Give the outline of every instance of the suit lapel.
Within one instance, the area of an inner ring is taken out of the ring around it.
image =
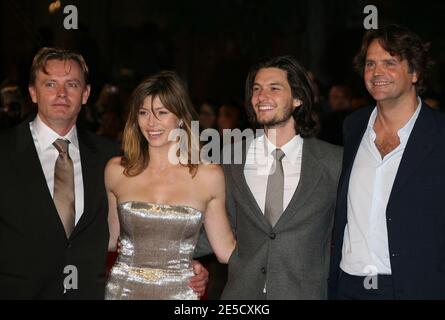
[[[52,221],[57,226],[55,227],[66,239],[65,231],[61,220],[55,207],[53,199],[47,185],[46,179],[40,162],[29,126],[29,122],[25,120],[18,128],[16,145],[19,156],[11,162],[17,167],[18,181],[23,181],[24,193],[31,197],[30,203],[38,204],[34,209],[36,216],[31,217],[39,221]]]
[[[411,133],[401,160],[388,203],[391,204],[391,200],[396,196],[416,170],[424,161],[425,159],[433,149],[434,145],[437,141],[437,136],[435,133],[437,130],[437,124],[433,116],[433,112],[426,106],[422,105],[422,108]]]
[[[81,217],[70,237],[73,238],[87,226],[89,225],[94,218],[97,212],[94,207],[96,203],[95,198],[100,197],[100,193],[102,189],[101,186],[104,182],[102,177],[104,169],[98,158],[98,151],[89,137],[83,130],[79,129],[78,132],[78,136],[80,153],[84,191],[84,210]]]
[[[313,192],[320,180],[322,171],[316,156],[316,145],[314,139],[303,139],[302,159],[299,183],[288,205],[285,209],[282,215],[276,224],[275,228],[285,225],[287,221],[293,217],[304,205],[307,200]]]
[[[249,150],[249,147],[253,140],[248,140],[247,142],[243,142],[242,149],[242,164],[234,164],[230,166],[232,170],[230,170],[235,187],[239,192],[234,192],[234,197],[240,197],[240,204],[246,206],[246,211],[252,214],[254,219],[253,220],[259,223],[260,226],[265,230],[269,230],[271,227],[260,208],[246,181],[244,173],[244,169],[246,162],[247,151]]]
[[[337,207],[342,209],[346,202],[347,196],[351,172],[352,170],[353,164],[363,137],[366,131],[369,118],[374,108],[368,108],[368,110],[365,110],[363,116],[357,119],[357,122],[353,124],[353,127],[346,129],[348,130],[345,134],[345,143],[343,159],[342,172],[339,184],[339,196]]]

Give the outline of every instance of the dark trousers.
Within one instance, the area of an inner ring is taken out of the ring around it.
[[[368,277],[350,275],[341,270],[338,281],[337,299],[342,300],[389,300],[394,299],[394,291],[392,277],[391,275],[377,275],[376,278],[372,279]]]

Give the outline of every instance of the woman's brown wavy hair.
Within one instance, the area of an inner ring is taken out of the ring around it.
[[[150,77],[139,84],[133,92],[130,105],[130,109],[123,134],[123,139],[122,146],[124,154],[120,163],[124,168],[124,174],[128,176],[135,176],[139,174],[148,166],[149,158],[149,146],[139,127],[138,120],[138,113],[143,104],[146,97],[159,98],[164,107],[174,114],[183,122],[182,129],[186,132],[188,140],[188,150],[187,166],[191,175],[195,176],[199,165],[191,162],[191,152],[197,148],[199,155],[199,145],[193,145],[193,141],[199,141],[199,137],[192,138],[191,122],[197,119],[197,115],[190,98],[185,84],[175,72],[171,71],[163,71]]]

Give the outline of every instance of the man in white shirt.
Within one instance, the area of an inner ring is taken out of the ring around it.
[[[119,153],[117,146],[105,139],[87,132],[76,126],[77,116],[89,97],[88,67],[80,54],[67,50],[43,47],[34,58],[30,71],[29,90],[32,101],[37,104],[37,116],[0,136],[2,178],[0,188],[0,299],[102,299],[104,295],[106,263],[109,233],[107,220],[108,206],[104,185],[103,173],[106,162]],[[204,290],[207,272],[203,269],[201,282],[197,290]]]
[[[312,117],[313,91],[305,70],[290,55],[270,59],[255,66],[249,74],[246,83],[246,103],[248,115],[253,123],[262,127],[265,133],[242,146],[243,160],[241,164],[224,165],[227,188],[228,211],[236,223],[237,246],[229,261],[228,281],[222,295],[222,299],[325,299],[327,295],[327,281],[329,265],[329,248],[337,184],[341,163],[341,148],[315,139],[315,123]]]
[[[345,144],[343,168],[339,186],[333,240],[333,249],[330,278],[330,297],[340,299],[404,299],[445,298],[445,231],[445,212],[443,208],[443,189],[445,185],[445,162],[444,129],[445,121],[443,115],[428,108],[418,96],[423,90],[425,76],[431,64],[427,48],[418,36],[403,27],[393,25],[367,32],[363,40],[361,49],[355,60],[356,67],[363,76],[367,89],[376,101],[376,107],[359,110],[347,119],[344,126],[344,138]]]

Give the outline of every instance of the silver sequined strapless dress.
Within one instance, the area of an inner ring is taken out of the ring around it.
[[[200,228],[202,224],[203,213],[191,207],[178,205],[164,205],[134,201],[130,201],[119,204],[118,209],[120,224],[120,234],[121,248],[116,262],[111,271],[106,288],[105,299],[164,299],[187,300],[198,299],[198,297],[188,285],[189,278],[194,275],[191,263]]]

